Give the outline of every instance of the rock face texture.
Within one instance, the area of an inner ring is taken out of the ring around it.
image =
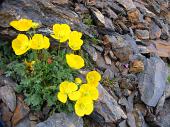
[[[165,64],[160,58],[156,57],[151,57],[150,59],[146,59],[144,62],[145,68],[144,73],[143,71],[140,75],[139,73],[139,90],[141,94],[141,100],[146,104],[150,106],[156,106],[156,105],[163,94],[163,91],[164,93],[167,77],[167,69]]]
[[[35,126],[38,127],[70,127],[68,126],[73,127],[83,127],[83,122],[82,118],[77,117],[75,114],[68,114],[70,115],[63,113],[57,113],[55,114],[54,114],[45,121],[40,123]]]

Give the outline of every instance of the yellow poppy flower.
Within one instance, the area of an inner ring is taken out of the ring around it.
[[[23,34],[18,34],[17,38],[12,41],[12,47],[16,55],[21,55],[27,52],[28,49],[29,51],[30,47],[30,42],[27,36]]]
[[[91,71],[87,73],[86,78],[87,82],[92,85],[96,87],[98,86],[98,82],[101,80],[101,76],[100,73],[99,73],[96,71]]]
[[[54,34],[51,35],[52,37],[60,41],[61,43],[67,41],[69,38],[69,36],[71,32],[70,26],[66,24],[54,24],[53,26],[53,30]]]
[[[61,83],[60,82],[59,91],[57,95],[58,100],[62,102],[62,103],[66,103],[67,99],[67,95],[68,97],[70,93],[71,95],[71,93],[76,91],[78,88],[78,87],[75,83],[67,81],[65,81]]]
[[[83,67],[84,67],[84,60],[81,56],[72,54],[66,54],[66,61],[69,66],[74,69],[79,69]]]
[[[75,113],[79,116],[81,117],[85,115],[90,115],[92,113],[93,109],[93,101],[89,98],[85,97],[83,98],[82,98],[76,101],[75,108]]]
[[[49,48],[50,45],[49,38],[46,38],[48,37],[41,35],[43,34],[34,34],[34,36],[33,36],[31,41],[31,45],[30,45],[32,49],[37,49],[35,50],[42,49],[44,48],[45,49]]]
[[[19,20],[15,20],[10,22],[10,25],[16,29],[16,30],[23,31],[28,31],[32,26],[32,20],[26,19],[21,19]]]
[[[82,34],[82,33],[75,31],[74,31],[70,33],[69,40],[68,44],[71,49],[74,50],[79,50],[81,47],[83,43],[83,40],[81,40]]]
[[[77,84],[81,84],[82,82],[81,78],[75,78],[75,83]]]
[[[80,91],[76,91],[68,94],[70,100],[75,101],[79,99],[81,95]]]
[[[99,93],[97,88],[92,86],[91,84],[85,84],[81,85],[81,86],[79,90],[81,94],[80,98],[85,97],[87,97],[91,99],[92,100],[97,100],[99,96]]]

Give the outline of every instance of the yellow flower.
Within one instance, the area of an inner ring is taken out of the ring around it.
[[[32,26],[32,20],[26,19],[21,19],[19,20],[15,20],[10,22],[10,25],[16,29],[16,30],[23,31],[28,31]]]
[[[70,93],[71,95],[71,93],[76,91],[78,88],[76,84],[72,82],[66,81],[65,81],[61,83],[59,87],[59,91],[57,95],[59,101],[63,102],[61,103],[66,103],[67,99],[67,95],[68,97]]]
[[[32,24],[32,28],[35,29],[40,27],[40,24],[37,22],[33,22]]]
[[[53,30],[54,34],[51,35],[52,37],[60,41],[61,43],[67,41],[69,38],[69,36],[71,32],[70,26],[66,24],[54,24],[53,26]]]
[[[35,63],[35,61],[33,61],[29,62],[25,60],[24,62],[27,67],[28,70],[33,71],[34,70],[33,66]]]
[[[84,65],[84,61],[82,57],[78,55],[70,54],[66,54],[66,61],[69,66],[74,69],[79,69],[83,67]]]
[[[81,78],[75,78],[75,83],[77,84],[81,84],[82,82]]]
[[[12,47],[16,55],[21,55],[27,52],[28,49],[29,51],[30,47],[30,42],[27,36],[23,34],[18,34],[17,38],[12,41]]]
[[[99,95],[98,89],[95,87],[94,87],[90,84],[85,84],[81,85],[81,86],[79,90],[81,94],[80,97],[80,98],[85,97],[87,97],[91,99],[92,100],[97,100]]]
[[[89,98],[86,97],[82,98],[78,100],[77,101],[75,105],[75,113],[79,116],[81,117],[85,115],[90,115],[92,113],[93,109],[93,101]]]
[[[81,40],[82,34],[82,33],[76,31],[72,31],[70,34],[69,38],[69,42],[68,43],[69,47],[73,50],[79,50],[81,47],[83,43],[83,40]]]
[[[96,71],[91,71],[87,73],[86,78],[87,82],[92,85],[96,87],[98,86],[98,82],[101,80],[101,76],[100,73],[99,73]]]
[[[32,49],[38,49],[36,50],[41,49],[45,48],[44,49],[50,48],[49,47],[50,45],[49,38],[46,38],[48,37],[41,35],[43,34],[34,34],[34,36],[33,36],[31,41],[31,45],[30,45]]]

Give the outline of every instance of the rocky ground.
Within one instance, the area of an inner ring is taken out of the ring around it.
[[[83,32],[84,36],[84,40],[89,44],[84,44],[83,49],[88,55],[92,67],[95,68],[101,72],[103,80],[99,86],[100,97],[99,98],[95,105],[95,110],[92,115],[84,118],[79,118],[73,114],[56,113],[49,117],[48,116],[49,109],[46,107],[40,112],[32,112],[28,106],[23,101],[23,96],[16,94],[14,90],[17,84],[9,78],[5,77],[1,71],[0,80],[0,126],[5,127],[9,127],[13,126],[18,127],[88,127],[170,127],[170,98],[170,67],[167,66],[170,64],[170,6],[168,0],[83,0],[1,0],[0,3],[0,43],[3,44],[7,41],[11,41],[16,35],[16,31],[9,26],[9,22],[15,19],[22,18],[28,18],[41,23],[43,27],[38,30],[39,33],[49,34],[50,32],[51,25],[55,23],[67,23],[74,29]]]

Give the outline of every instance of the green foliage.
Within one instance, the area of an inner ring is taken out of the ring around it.
[[[58,91],[58,87],[61,82],[65,80],[72,81],[73,81],[75,76],[77,75],[77,71],[74,70],[70,68],[69,67],[66,62],[65,58],[66,50],[61,50],[58,55],[55,51],[51,52],[51,54],[45,50],[41,51],[43,52],[34,52],[30,51],[25,58],[29,61],[31,61],[35,60],[35,62],[32,66],[32,68],[30,68],[23,62],[15,61],[9,64],[7,67],[6,75],[11,77],[16,81],[19,83],[16,90],[19,93],[24,93],[25,97],[26,97],[25,102],[32,107],[33,110],[40,110],[42,106],[46,103],[50,106],[54,105],[58,111],[64,110],[69,111],[73,108],[71,104],[65,105],[64,105],[57,101],[56,94]]]
[[[89,25],[93,25],[93,21],[91,17],[91,15],[87,14],[85,16],[84,14],[83,22],[84,24]]]
[[[169,74],[167,79],[169,84],[170,82],[170,75]]]

